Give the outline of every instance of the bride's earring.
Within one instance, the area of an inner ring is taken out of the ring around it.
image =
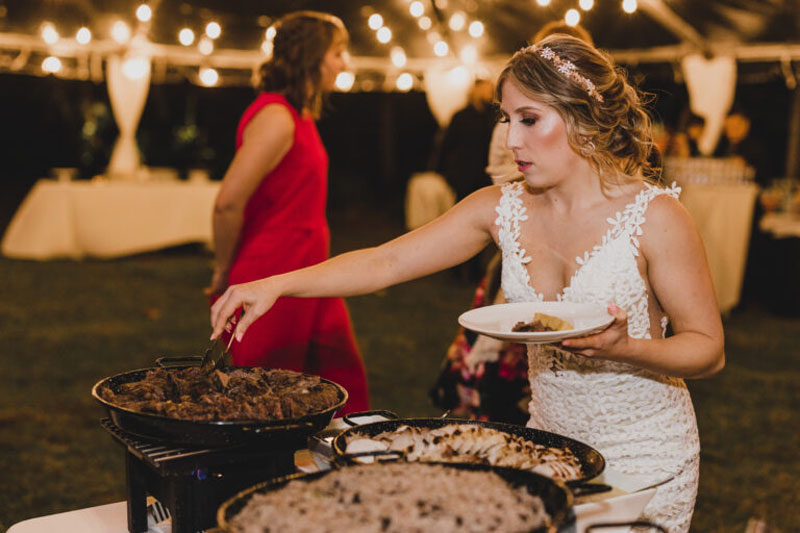
[[[588,141],[580,148],[581,155],[585,156],[583,157],[588,157],[592,156],[596,149],[595,145],[592,141]]]

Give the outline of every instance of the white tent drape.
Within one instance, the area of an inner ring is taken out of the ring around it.
[[[686,83],[690,101],[690,108],[696,114],[705,118],[705,125],[703,134],[698,143],[698,148],[703,155],[711,155],[718,142],[723,126],[723,122],[733,102],[735,92],[737,75],[735,58],[730,56],[719,56],[709,59],[697,54],[692,54],[684,57],[681,62],[682,69]]]
[[[454,113],[466,105],[469,91],[474,79],[472,74],[464,65],[447,69],[432,67],[425,72],[423,81],[428,104],[440,127],[445,128],[450,121]]]
[[[151,60],[147,55],[130,52],[124,56],[116,55],[109,57],[107,65],[107,84],[113,112],[120,134],[114,146],[106,174],[110,179],[133,179],[137,176],[140,165],[139,151],[135,136],[139,121],[146,102],[151,76]]]

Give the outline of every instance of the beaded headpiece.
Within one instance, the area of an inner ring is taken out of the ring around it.
[[[581,86],[592,98],[601,103],[604,101],[602,96],[597,90],[592,81],[580,74],[576,66],[570,61],[563,59],[559,56],[549,47],[539,47],[535,44],[523,49],[524,52],[532,52],[551,62],[555,66],[556,70],[566,78],[571,80]]]

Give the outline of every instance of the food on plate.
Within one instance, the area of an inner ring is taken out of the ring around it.
[[[523,487],[514,487],[497,474],[490,471],[473,471],[443,466],[408,463],[386,463],[374,465],[361,465],[331,471],[312,481],[294,480],[277,490],[254,494],[238,513],[229,521],[229,529],[235,533],[261,533],[267,531],[315,532],[366,531],[438,531],[527,532],[548,525],[550,521],[541,498],[531,494]]]
[[[535,313],[532,321],[527,323],[522,321],[516,323],[511,330],[514,332],[535,332],[558,331],[562,331],[574,329],[573,325],[569,322],[558,317],[542,313]]]
[[[99,396],[115,406],[143,413],[150,413],[178,419],[210,421],[265,420],[275,420],[300,417],[315,412],[323,411],[333,406],[340,400],[339,391],[335,385],[322,381],[319,377],[286,370],[254,368],[236,368],[229,371],[217,371],[210,373],[199,367],[165,369],[157,368],[147,371],[142,380],[120,384],[112,387],[107,384],[98,391]]]
[[[526,438],[492,428],[474,424],[457,424],[453,423],[437,428],[423,428],[401,424],[396,430],[383,432],[373,436],[356,431],[347,439],[345,453],[357,453],[378,448],[366,446],[363,441],[368,440],[383,444],[383,449],[402,453],[407,461],[475,463],[529,470],[545,476],[564,481],[570,481],[584,477],[580,461],[569,448],[550,447],[532,442]],[[373,457],[362,457],[359,461],[370,462]]]

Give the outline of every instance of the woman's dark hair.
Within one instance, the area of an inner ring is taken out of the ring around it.
[[[260,68],[259,90],[283,94],[292,106],[300,112],[305,108],[309,109],[317,119],[322,106],[321,65],[326,53],[338,34],[347,40],[348,34],[343,22],[336,16],[326,13],[311,11],[297,11],[281,17],[274,25],[276,31],[273,41],[272,55]]]

